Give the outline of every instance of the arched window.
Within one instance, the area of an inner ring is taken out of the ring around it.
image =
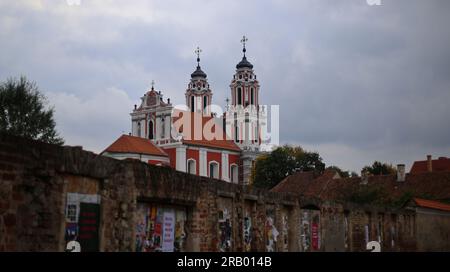
[[[149,139],[154,139],[154,135],[153,131],[154,133],[154,128],[153,121],[150,121],[149,124],[149,133],[148,135]]]
[[[141,137],[141,124],[139,121],[137,124],[137,136],[140,137]]]
[[[254,105],[254,90],[255,89],[251,88],[251,94],[250,92],[251,96],[251,103],[249,104]]]
[[[207,96],[204,96],[203,99],[203,106],[204,112],[206,112],[207,102]]]
[[[210,162],[209,165],[209,177],[212,178],[219,179],[219,164],[216,162]]]
[[[194,104],[195,100],[194,102],[194,96],[191,96],[191,112],[194,112]]]
[[[196,174],[196,161],[193,159],[188,159],[187,162],[187,170],[189,174],[197,175]]]
[[[237,104],[240,105],[242,105],[242,90],[243,89],[239,88],[237,90],[237,96],[238,100]]]
[[[165,138],[165,122],[164,124],[165,119],[163,118],[161,118],[161,138]]]
[[[234,164],[230,166],[230,173],[231,183],[233,183],[237,184],[238,182],[238,169],[237,165]]]

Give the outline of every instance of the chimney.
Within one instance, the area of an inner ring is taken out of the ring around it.
[[[428,172],[432,172],[432,155],[427,155],[427,170]]]
[[[405,164],[398,164],[397,167],[397,182],[404,182],[405,180]]]
[[[361,170],[361,184],[366,185],[368,184],[369,174],[367,171],[363,170],[362,172]]]

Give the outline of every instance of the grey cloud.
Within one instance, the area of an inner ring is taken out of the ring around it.
[[[321,151],[327,163],[358,171],[361,166],[377,159],[393,162],[421,159],[425,154],[448,155],[450,134],[447,118],[450,113],[450,58],[449,1],[406,1],[382,0],[383,6],[368,6],[364,0],[343,1],[317,0],[291,1],[275,0],[271,1],[183,1],[179,2],[165,1],[107,1],[102,4],[84,1],[81,7],[70,8],[43,0],[41,8],[32,7],[25,1],[2,3],[0,11],[0,81],[9,76],[25,74],[37,82],[40,87],[51,94],[51,101],[56,105],[58,124],[70,144],[85,145],[99,152],[123,131],[129,131],[129,112],[154,79],[158,88],[175,103],[184,103],[184,92],[195,63],[194,48],[198,45],[203,49],[201,65],[207,74],[214,93],[214,102],[222,106],[229,93],[229,85],[236,64],[241,58],[240,37],[244,34],[249,37],[247,56],[254,66],[261,84],[262,103],[280,105],[280,134],[282,143],[296,143]],[[112,89],[124,91],[104,103],[100,97]],[[70,114],[62,108],[67,95],[75,102]],[[75,112],[82,110],[98,114],[95,120]]]

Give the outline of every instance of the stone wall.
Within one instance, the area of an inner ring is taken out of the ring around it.
[[[443,214],[435,215],[430,219],[416,218],[415,213],[405,209],[393,211],[381,208],[325,203],[312,199],[299,198],[293,195],[276,193],[186,174],[168,168],[153,166],[134,160],[122,161],[100,156],[77,147],[61,147],[0,134],[0,251],[64,251],[72,233],[86,240],[81,249],[113,251],[159,250],[163,248],[184,251],[365,251],[366,240],[381,240],[383,251],[417,250],[450,250],[448,239],[435,246],[421,242],[426,235],[434,235],[433,226],[421,227],[428,220],[434,220],[438,226]],[[440,231],[435,239],[448,235],[448,231]],[[150,231],[153,238],[150,244],[145,237]]]

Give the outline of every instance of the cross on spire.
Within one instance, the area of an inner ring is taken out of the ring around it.
[[[248,38],[244,35],[242,39],[241,38],[241,42],[243,45],[243,51],[245,57],[246,48],[245,47],[246,43],[248,40]]]
[[[196,48],[195,52],[197,55],[197,59],[198,65],[199,67],[200,58],[200,54],[202,51],[198,46],[197,49]]]

